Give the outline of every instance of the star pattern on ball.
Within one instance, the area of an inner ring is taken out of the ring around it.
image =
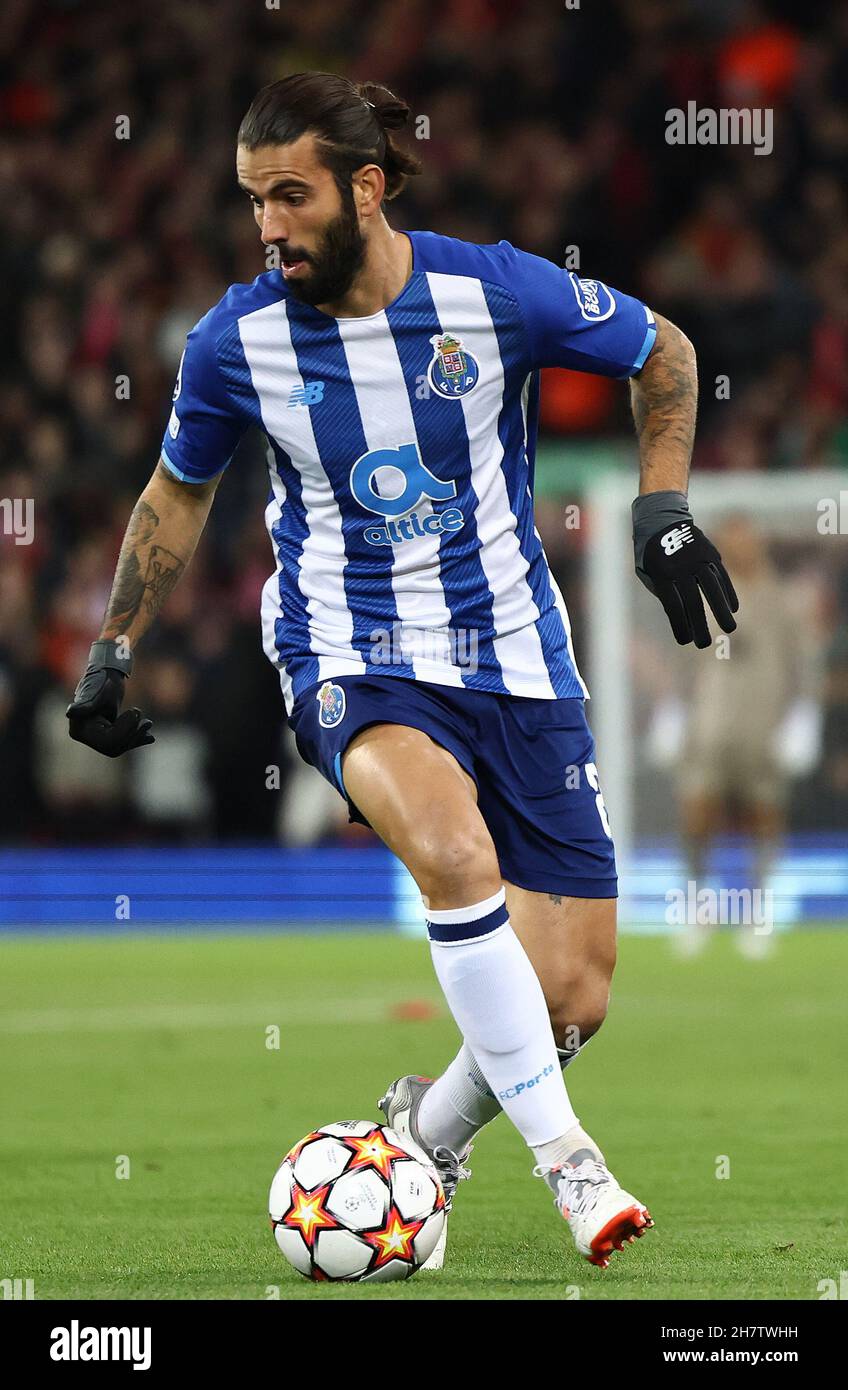
[[[379,1268],[393,1259],[400,1259],[412,1264],[415,1260],[413,1241],[424,1225],[423,1219],[404,1222],[396,1206],[392,1203],[383,1227],[379,1230],[361,1233],[361,1239],[373,1246],[377,1254],[372,1268]]]
[[[309,1250],[313,1250],[317,1233],[323,1229],[338,1229],[339,1223],[325,1205],[330,1193],[331,1185],[327,1184],[310,1192],[304,1189],[295,1181],[292,1187],[290,1207],[281,1220],[281,1225],[298,1229]]]
[[[346,1172],[370,1168],[375,1170],[389,1182],[391,1178],[391,1165],[396,1160],[408,1159],[411,1155],[403,1149],[387,1141],[380,1126],[376,1126],[367,1135],[360,1137],[347,1137],[342,1141],[353,1156],[347,1165]]]
[[[303,1149],[310,1143],[325,1136],[322,1131],[318,1130],[307,1135],[297,1143],[293,1147],[285,1156],[283,1162],[287,1161],[293,1166]]]

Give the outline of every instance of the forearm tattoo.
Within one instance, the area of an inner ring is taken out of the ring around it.
[[[669,465],[684,469],[684,485],[693,446],[697,406],[697,370],[694,351],[685,336],[671,324],[657,317],[660,338],[640,374],[631,379],[631,401],[644,472]]]
[[[145,627],[155,618],[165,600],[174,588],[185,568],[186,561],[152,541],[159,524],[159,516],[146,501],[140,499],[133,511],[122,546],[104,622],[102,637],[115,637],[128,632],[142,614]]]

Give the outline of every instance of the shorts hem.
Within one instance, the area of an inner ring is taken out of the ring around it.
[[[617,876],[602,878],[582,878],[543,871],[535,872],[526,870],[513,872],[501,861],[501,874],[505,881],[528,891],[555,893],[570,897],[595,899],[618,898],[618,883]]]

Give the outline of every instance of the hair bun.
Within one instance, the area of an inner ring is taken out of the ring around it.
[[[360,85],[357,89],[359,96],[368,104],[373,107],[375,116],[385,130],[401,129],[408,121],[410,114],[410,108],[405,102],[398,98],[387,88],[377,84],[368,83]]]

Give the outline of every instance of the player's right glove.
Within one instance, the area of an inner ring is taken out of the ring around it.
[[[694,523],[685,494],[673,491],[639,495],[632,505],[636,573],[646,588],[661,601],[677,642],[684,645],[692,641],[699,648],[710,647],[711,639],[701,595],[706,599],[719,625],[726,634],[737,629],[733,615],[739,608],[737,595],[717,549]]]
[[[70,737],[109,757],[117,757],[129,750],[155,741],[151,732],[152,722],[135,707],[118,715],[124,692],[124,683],[132,671],[132,656],[121,654],[117,641],[102,639],[92,643],[87,668],[75,691],[74,699],[67,709]]]

